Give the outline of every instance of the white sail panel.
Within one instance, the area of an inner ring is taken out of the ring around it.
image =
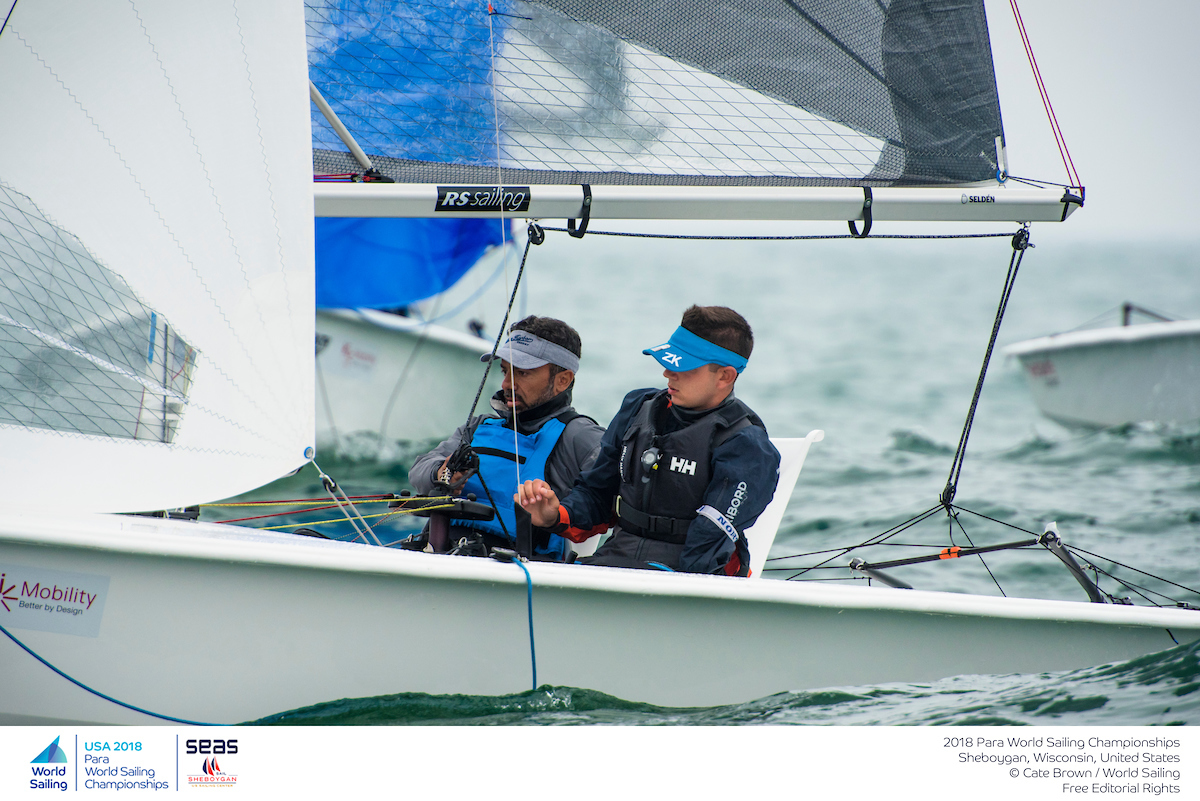
[[[610,98],[610,108],[597,110],[605,93],[589,79],[594,70],[575,70],[514,27],[498,52],[495,92],[505,124],[501,133],[501,166],[508,169],[609,171],[647,171],[655,174],[726,177],[771,175],[784,177],[864,179],[875,169],[886,142],[737,84],[637,46],[610,39],[612,69],[621,75],[622,93]]]
[[[312,442],[312,349],[313,335],[311,151],[302,7],[290,2],[227,3],[200,7],[176,2],[19,3],[0,39],[0,105],[18,112],[0,117],[0,177],[12,218],[43,235],[0,250],[0,267],[6,278],[0,300],[21,311],[0,317],[0,338],[23,342],[8,362],[0,361],[0,391],[19,412],[0,419],[0,473],[15,501],[99,511],[132,511],[177,506],[224,497],[262,484],[301,465]],[[153,413],[139,406],[130,432],[127,395],[145,389]],[[87,421],[89,404],[108,413],[104,425],[90,429]],[[110,301],[115,292],[127,300],[120,310]],[[160,423],[158,434],[146,435],[154,420]]]

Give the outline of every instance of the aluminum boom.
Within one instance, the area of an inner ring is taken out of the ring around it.
[[[678,187],[591,185],[591,219],[793,220],[863,220],[864,190],[854,187]],[[319,217],[495,217],[498,213],[515,218],[581,218],[585,191],[580,185],[506,185],[501,193],[493,186],[452,186],[447,184],[347,183],[314,183],[315,213]],[[872,189],[872,214],[875,221],[1061,222],[1083,203],[1064,187],[1035,188],[991,184],[982,186]]]

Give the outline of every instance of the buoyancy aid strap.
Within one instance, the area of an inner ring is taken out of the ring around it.
[[[672,544],[683,544],[686,540],[687,531],[694,517],[686,519],[646,514],[624,501],[618,495],[614,502],[614,510],[619,520],[630,533],[647,538]]]

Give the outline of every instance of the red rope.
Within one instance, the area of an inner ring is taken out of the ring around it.
[[[255,501],[243,501],[238,503],[238,505],[264,505],[288,503],[298,503],[327,501],[327,498],[301,498],[299,499],[286,499]],[[392,494],[373,494],[375,495],[347,496],[352,500],[368,500],[372,499],[381,500],[392,500]]]
[[[1062,132],[1053,109],[1048,93],[1043,80],[1017,4],[1017,0],[1010,0],[1010,5],[1013,11],[1019,33],[1045,108],[1068,178],[1069,184],[1074,187],[1082,187],[1082,183],[1073,163]]]
[[[279,512],[236,519],[214,521],[223,524],[230,524],[244,522],[254,520],[297,514],[304,512],[311,512],[322,511],[337,508],[336,504],[327,506],[307,508],[302,510],[293,510],[285,512]]]

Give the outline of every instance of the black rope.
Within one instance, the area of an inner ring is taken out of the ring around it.
[[[1162,598],[1166,598],[1174,603],[1174,600],[1164,594],[1137,585],[1133,585],[1099,568],[1093,564],[1089,563],[1086,565],[1093,570],[1093,583],[1098,585],[1098,575],[1101,574],[1111,579],[1127,590],[1131,591],[1149,603],[1155,606],[1161,606],[1155,600],[1149,597],[1146,593],[1156,595]],[[1105,593],[1110,600],[1113,599],[1113,595],[1109,593]]]
[[[939,499],[948,514],[952,514],[951,505],[957,490],[957,484],[960,477],[971,429],[988,368],[1002,322],[1025,251],[1030,247],[1028,228],[1022,228],[1015,233],[1012,238],[1013,253],[1011,257],[1007,275],[991,333],[973,396],[951,468],[947,483]]]
[[[959,520],[957,513],[952,513],[950,517],[952,525],[957,525],[964,535],[975,554],[979,556],[979,560],[999,590],[1002,596],[1007,597],[1002,587],[981,554],[988,549],[977,549],[969,535]]]
[[[492,359],[489,359],[475,397],[468,414],[465,425],[469,428],[471,420],[474,415],[501,340],[504,336],[508,321],[524,271],[531,244],[541,244],[544,237],[538,234],[539,226],[531,223],[529,227],[529,233],[519,269],[506,310],[503,321],[500,327],[491,352]],[[514,427],[516,413],[514,408]]]
[[[1078,547],[1070,547],[1071,552],[1081,553],[1093,558],[1102,560],[1142,575],[1194,594],[1200,595],[1200,590],[1176,583],[1151,573],[1138,569],[1101,555],[1093,553]]]
[[[595,231],[589,230],[587,235],[660,239],[685,240],[774,241],[845,240],[859,238],[848,234],[814,235],[712,235],[690,234],[666,234],[635,232]],[[954,239],[1009,238],[1015,235],[1007,232],[998,233],[952,234],[873,234],[870,239],[902,239],[907,240]],[[566,228],[543,226],[540,230],[564,233],[572,233]]]
[[[468,438],[461,443],[459,448],[469,447],[471,432],[470,425],[499,347],[501,340],[504,336],[526,264],[530,248],[534,244],[541,244],[544,239],[544,235],[536,224],[530,222],[526,244],[504,317],[491,352],[492,359],[488,361],[473,402],[467,416],[464,428]],[[488,502],[494,511],[506,538],[510,536],[498,506],[480,472],[477,475],[484,489]],[[513,414],[513,425],[515,431],[517,423],[517,411],[514,405]]]
[[[1038,536],[1037,532],[1032,531],[1021,527],[957,505],[953,505],[953,509],[958,511],[965,512],[1014,529],[1033,536]]]
[[[939,505],[931,508],[855,546],[831,548],[767,558],[766,562],[772,562],[820,555],[830,553],[834,554],[833,558],[856,549],[886,544],[892,547],[939,547],[933,544],[921,543],[900,543],[888,541],[894,536],[929,518],[943,508]],[[968,513],[1021,532],[1036,538],[1039,533],[957,505],[951,505],[954,511]],[[776,567],[763,569],[782,571],[800,569],[796,567]],[[823,566],[826,561],[805,569],[816,569]],[[843,569],[839,566],[830,569]]]
[[[792,580],[814,569],[822,567],[831,561],[847,554],[859,548],[882,544],[889,538],[927,519],[938,512],[942,507],[935,506],[916,516],[860,544],[837,549],[833,554],[815,565],[801,568],[786,568],[799,571],[785,580]],[[776,557],[776,559],[794,558],[808,554],[797,554],[790,557]]]
[[[479,479],[487,497],[488,501],[496,515],[497,522],[499,522],[506,539],[513,539],[515,542],[515,537],[509,534],[507,527],[496,503],[486,483],[483,478],[483,474],[480,470],[476,475]],[[515,409],[514,411],[514,427],[515,425]]]

